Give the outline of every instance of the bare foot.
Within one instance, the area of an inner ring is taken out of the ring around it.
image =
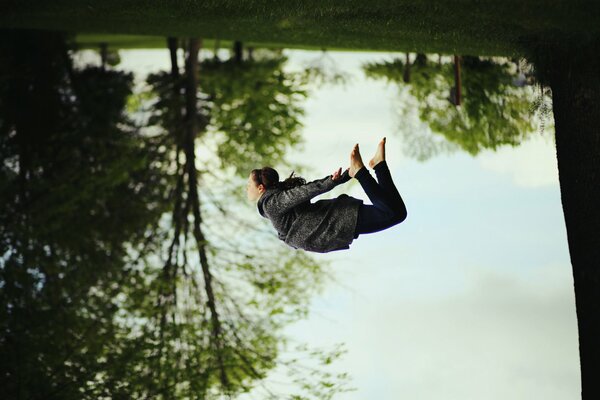
[[[350,162],[349,173],[350,177],[354,177],[357,172],[364,166],[359,150],[359,145],[357,144],[356,143],[350,155]]]
[[[384,137],[379,143],[376,152],[374,156],[369,162],[369,167],[373,168],[380,162],[385,160],[385,148],[386,138]]]

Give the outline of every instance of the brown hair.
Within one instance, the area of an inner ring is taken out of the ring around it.
[[[264,167],[260,169],[256,169],[252,170],[252,178],[256,184],[263,184],[266,190],[267,189],[275,188],[279,189],[284,190],[299,186],[306,184],[306,182],[304,178],[298,176],[294,176],[294,170],[288,178],[283,181],[279,182],[279,176],[278,172],[274,169],[270,167]]]

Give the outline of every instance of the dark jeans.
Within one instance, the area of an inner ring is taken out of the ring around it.
[[[355,175],[373,205],[361,205],[359,209],[357,224],[355,230],[355,239],[360,234],[364,234],[371,233],[383,230],[404,221],[407,215],[406,207],[401,197],[394,184],[388,167],[386,161],[382,161],[376,165],[374,169],[378,182],[372,177],[366,167],[361,168]]]

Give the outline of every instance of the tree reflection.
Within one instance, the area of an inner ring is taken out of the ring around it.
[[[433,133],[442,135],[450,146],[435,140],[415,140],[410,136],[415,132],[403,132],[407,135],[408,153],[420,159],[426,159],[440,152],[457,147],[474,155],[485,149],[494,150],[503,145],[518,145],[535,130],[531,117],[532,99],[531,92],[528,88],[518,87],[513,83],[518,73],[509,60],[486,59],[479,57],[466,56],[458,58],[461,68],[460,79],[456,80],[455,71],[456,66],[452,63],[433,62],[425,54],[418,54],[413,62],[397,59],[390,62],[365,64],[364,69],[366,76],[377,79],[384,79],[391,83],[408,86],[410,94],[416,99],[420,119],[427,124]],[[462,91],[460,106],[457,95]]]
[[[140,129],[125,114],[125,105],[131,94],[132,75],[100,67],[73,68],[63,35],[10,32],[2,37],[2,52],[10,61],[1,64],[0,130],[2,209],[1,213],[0,324],[1,384],[9,398],[218,398],[250,391],[277,365],[286,364],[293,373],[304,373],[294,359],[284,361],[279,353],[286,341],[281,328],[306,314],[308,300],[323,279],[323,268],[303,252],[289,252],[265,226],[253,226],[239,216],[234,194],[241,186],[219,170],[219,163],[245,176],[248,167],[281,161],[286,147],[298,143],[303,79],[282,72],[284,58],[277,54],[234,67],[227,63],[198,65],[199,40],[185,41],[186,63],[182,73],[174,56],[171,70],[151,76],[151,127]],[[343,377],[322,372],[301,385],[306,397],[327,398],[344,389],[337,384]],[[228,140],[219,144],[214,162],[197,159],[197,152],[215,151],[207,144],[207,135]],[[336,350],[320,359],[326,365],[341,354]],[[263,397],[277,398],[278,394],[264,386]],[[170,40],[171,50],[176,50],[178,41]],[[240,82],[228,81],[234,75]]]

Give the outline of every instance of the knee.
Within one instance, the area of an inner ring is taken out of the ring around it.
[[[407,216],[407,211],[405,210],[401,210],[403,211],[397,212],[395,213],[393,219],[394,217],[394,222],[397,224],[401,223],[406,220]]]

